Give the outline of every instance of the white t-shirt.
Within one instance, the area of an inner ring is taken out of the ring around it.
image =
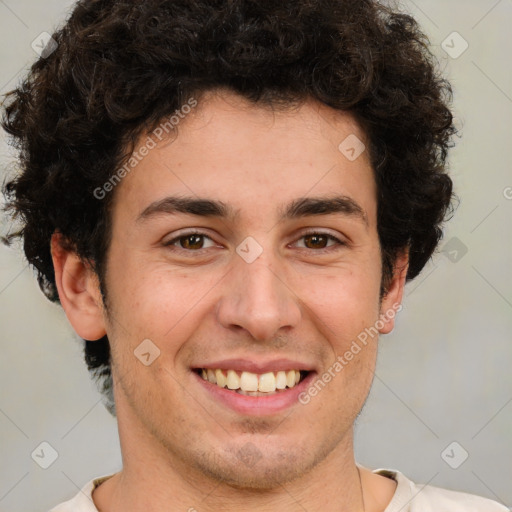
[[[384,512],[510,512],[508,508],[491,500],[469,494],[442,489],[436,487],[419,485],[414,483],[397,470],[378,469],[373,472],[393,479],[398,483],[392,500],[387,507]],[[86,484],[74,498],[59,505],[48,512],[99,512],[92,501],[92,492],[98,486],[113,475],[107,475],[92,480]]]

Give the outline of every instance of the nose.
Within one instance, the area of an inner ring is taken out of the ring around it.
[[[276,261],[271,261],[272,256],[267,256],[265,250],[254,262],[248,263],[235,255],[234,269],[229,273],[227,286],[219,300],[217,307],[217,319],[226,329],[245,329],[256,341],[270,341],[277,334],[280,329],[296,327],[301,319],[301,313],[300,302],[295,292],[291,289],[282,266],[278,265]]]

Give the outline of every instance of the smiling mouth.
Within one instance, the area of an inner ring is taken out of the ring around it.
[[[293,370],[270,372],[259,374],[245,371],[241,372],[230,369],[226,370],[222,369],[198,368],[194,370],[202,379],[220,387],[229,389],[239,394],[251,396],[266,396],[279,393],[285,391],[294,387],[303,380],[311,372],[302,370]]]

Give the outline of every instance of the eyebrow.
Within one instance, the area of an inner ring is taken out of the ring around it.
[[[137,218],[137,223],[155,216],[166,214],[170,215],[180,213],[205,217],[216,217],[228,220],[234,220],[240,212],[221,201],[204,198],[170,196],[152,203],[143,210]],[[368,227],[368,218],[362,207],[354,200],[347,196],[339,195],[330,197],[312,197],[298,198],[278,210],[279,222],[311,216],[319,216],[335,214],[339,213],[361,219]]]
[[[300,198],[293,201],[283,209],[280,210],[280,220],[301,218],[308,216],[313,216],[328,215],[340,213],[360,219],[368,226],[368,218],[363,208],[353,199],[347,196],[340,195],[331,197],[312,197]]]

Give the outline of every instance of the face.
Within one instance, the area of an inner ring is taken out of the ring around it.
[[[351,448],[353,423],[368,394],[376,358],[377,336],[371,336],[355,350],[354,341],[378,322],[379,332],[391,331],[393,319],[381,319],[402,293],[398,283],[380,303],[381,257],[376,221],[376,186],[366,151],[354,160],[338,148],[349,135],[364,141],[365,136],[351,116],[310,101],[293,110],[278,113],[254,106],[230,92],[209,93],[180,124],[178,137],[157,143],[115,189],[112,241],[108,256],[106,284],[109,298],[109,314],[105,316],[105,329],[111,341],[116,401],[121,440],[143,448],[155,458],[166,458],[176,466],[238,486],[265,488],[289,481]]]

